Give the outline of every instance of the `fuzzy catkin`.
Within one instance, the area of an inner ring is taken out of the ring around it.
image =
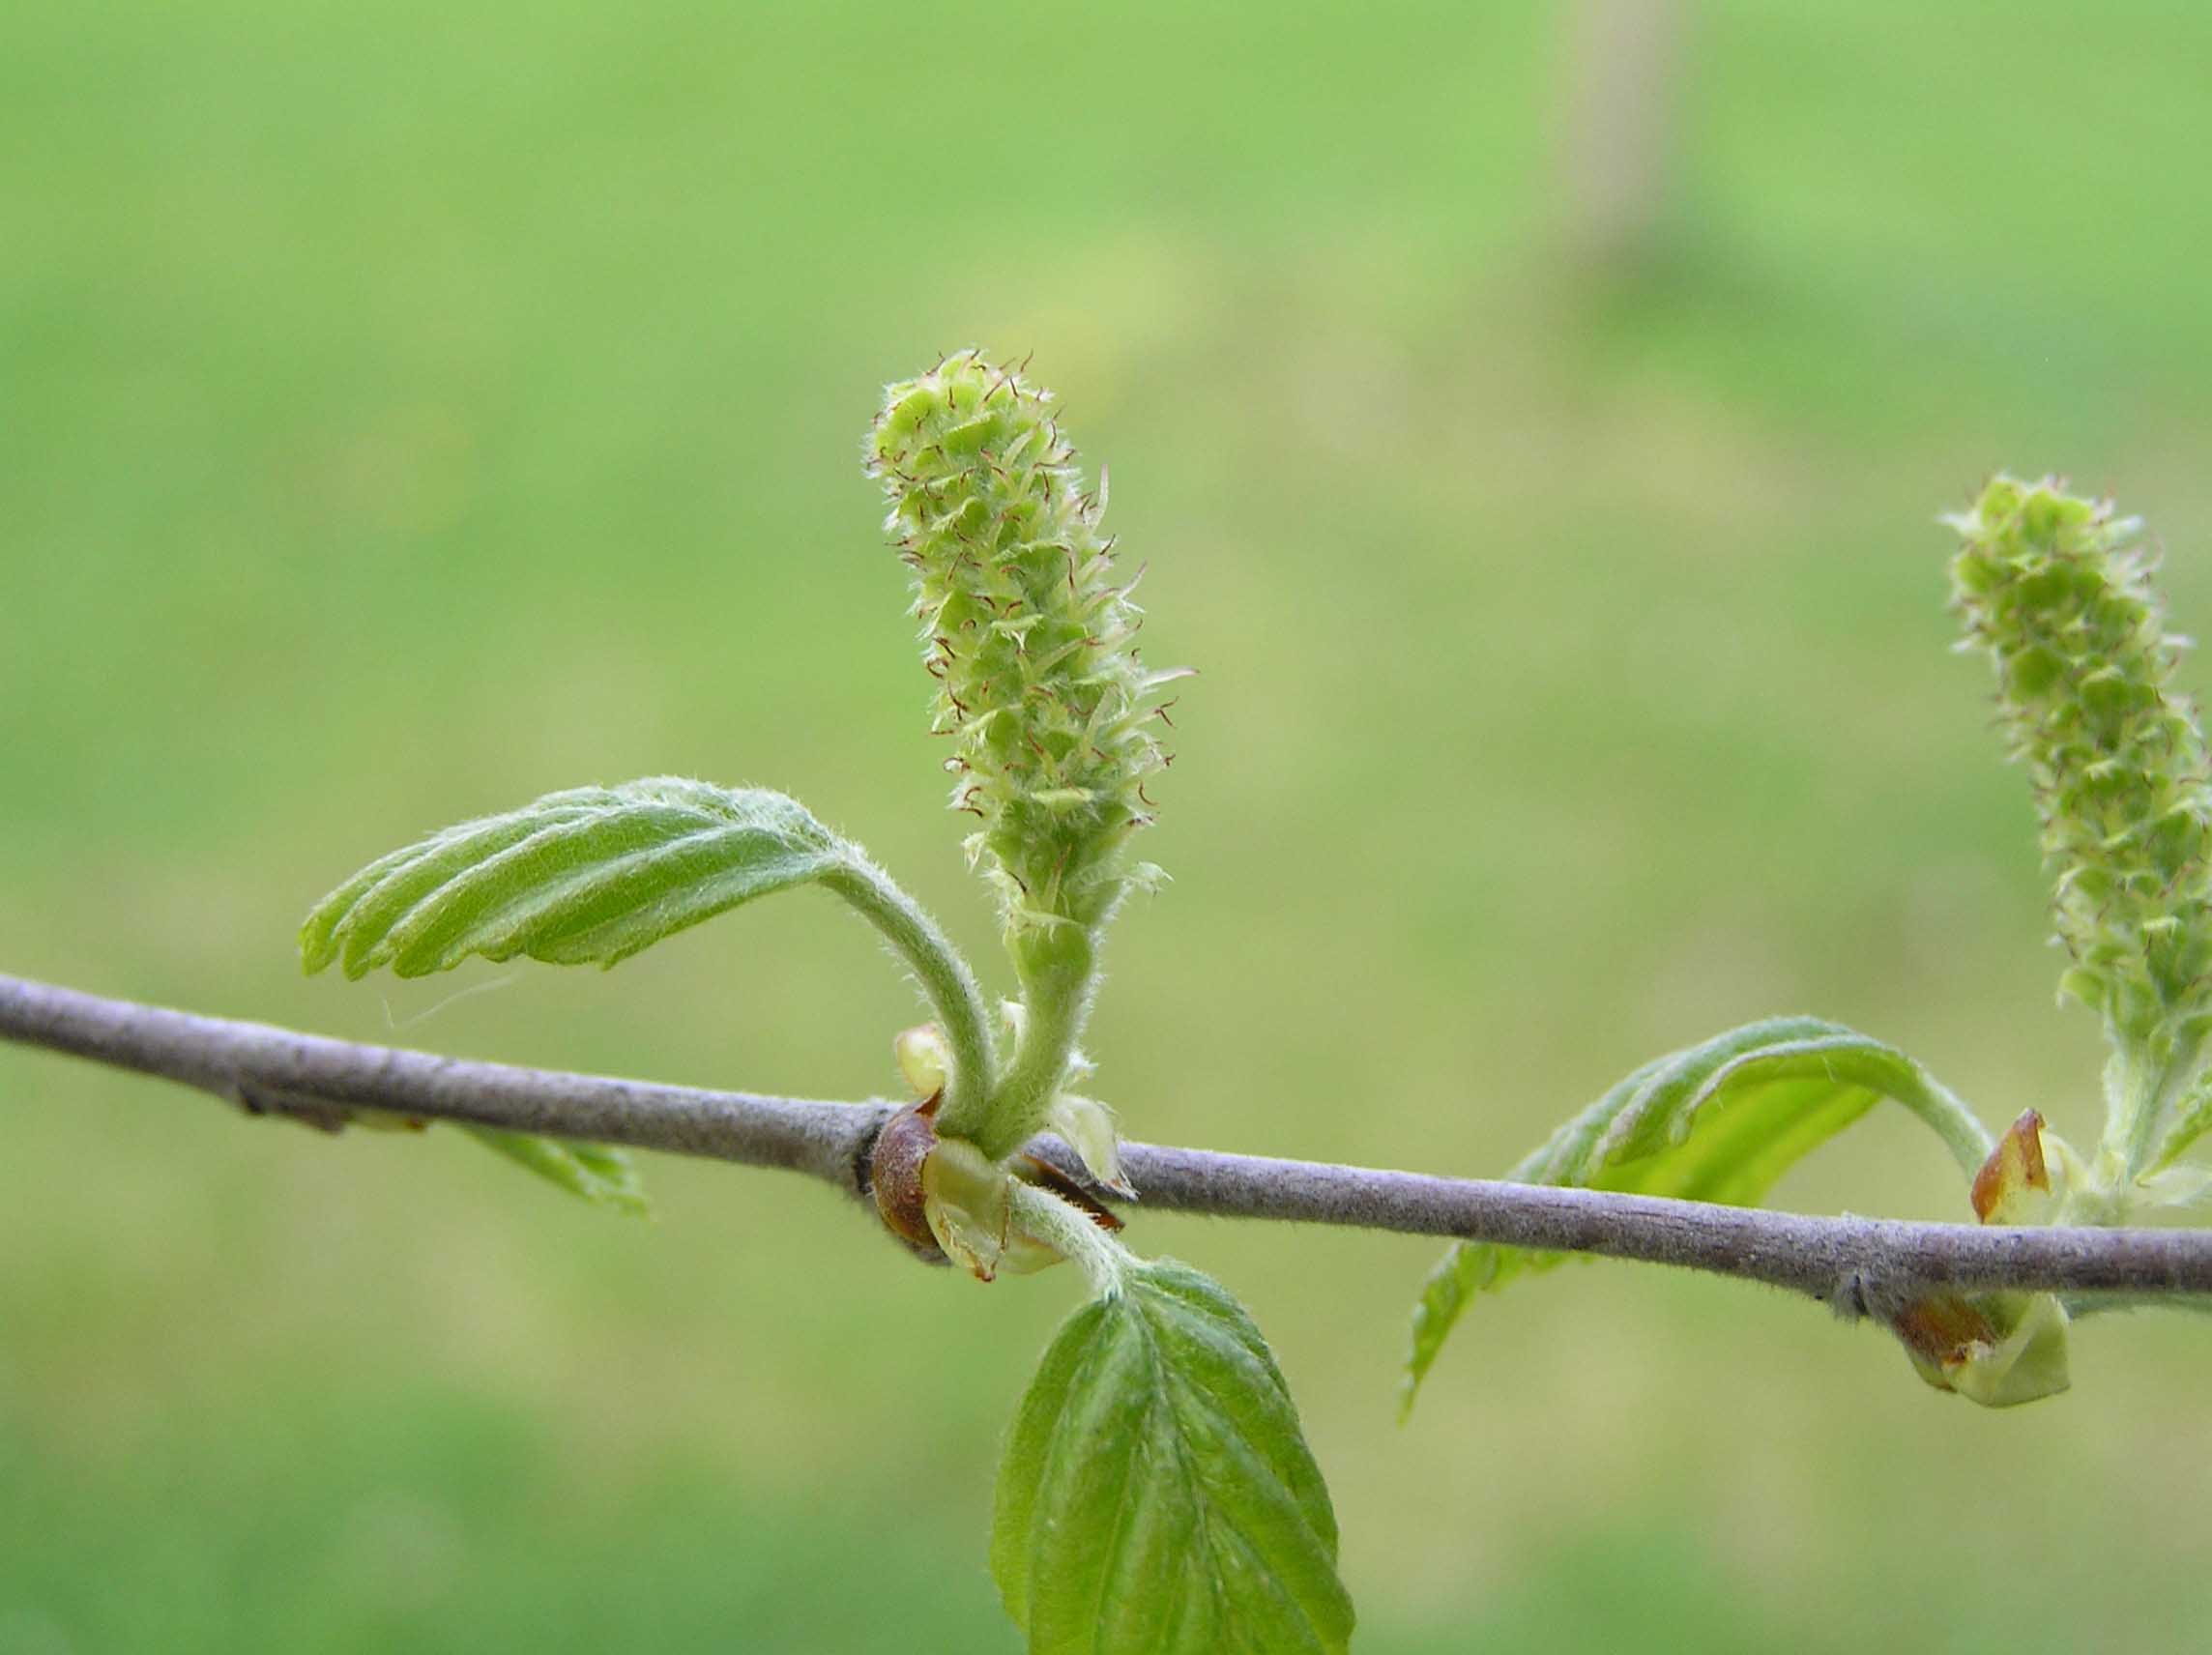
[[[2054,479],[2030,483],[2002,475],[1990,482],[1970,512],[1949,520],[1964,541],[1952,565],[1955,598],[1968,643],[1992,656],[2011,753],[2029,770],[2053,893],[2057,937],[2071,958],[2061,988],[2102,1013],[2117,1037],[2162,1062],[2194,1050],[2212,1027],[2212,768],[2192,705],[2174,684],[2181,640],[2169,634],[2152,578],[2156,556],[2139,540],[2139,523],[2114,517],[2111,504],[2070,496]]]
[[[1158,742],[1155,690],[1179,673],[1147,673],[1133,645],[1141,615],[1127,597],[1135,580],[1118,582],[1112,537],[1100,533],[1106,487],[1087,493],[1047,392],[967,350],[917,379],[891,386],[866,440],[865,462],[891,505],[885,528],[913,570],[925,669],[938,681],[933,732],[947,740],[953,808],[980,818],[968,849],[996,886],[1009,929],[1102,924],[1126,886],[1118,855],[1132,831],[1152,818],[1145,781],[1170,761]]]

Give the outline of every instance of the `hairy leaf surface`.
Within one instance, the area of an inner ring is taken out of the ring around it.
[[[1067,1321],[1043,1358],[1014,1423],[998,1486],[991,1564],[1008,1611],[1027,1635],[1032,1655],[1180,1655],[1212,1652],[1324,1655],[1347,1648],[1354,1612],[1335,1571],[1337,1529],[1325,1486],[1305,1443],[1292,1398],[1258,1328],[1223,1288],[1184,1264],[1163,1260],[1130,1269],[1120,1292],[1092,1302]]]
[[[451,969],[472,954],[501,962],[521,955],[554,963],[613,965],[657,941],[754,898],[818,880],[847,866],[856,854],[787,796],[762,790],[731,790],[682,778],[658,777],[609,788],[584,788],[549,795],[518,810],[457,825],[371,863],[316,904],[300,932],[303,963],[311,973],[336,961],[351,978],[385,965],[403,977]]]
[[[1960,1101],[1905,1054],[1840,1025],[1811,1017],[1784,1017],[1745,1026],[1641,1066],[1570,1121],[1506,1176],[1518,1182],[1578,1186],[1734,1205],[1757,1205],[1789,1167],[1888,1097],[1904,1104],[1939,1135],[1970,1177],[1992,1147],[1988,1133]],[[1406,1393],[1408,1405],[1461,1313],[1476,1295],[1501,1287],[1524,1271],[1552,1267],[1565,1256],[1487,1242],[1456,1243],[1432,1273],[1415,1307]]]

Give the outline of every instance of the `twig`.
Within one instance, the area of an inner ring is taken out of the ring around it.
[[[2212,1231],[2065,1228],[2023,1229],[1795,1214],[1573,1188],[1556,1188],[1132,1143],[1121,1157],[1146,1209],[1327,1224],[1594,1254],[1717,1272],[1806,1293],[1848,1316],[1886,1316],[1933,1291],[2011,1289],[2088,1293],[2212,1293]],[[253,1023],[206,1017],[0,975],[0,1036],[196,1086],[253,1113],[287,1115],[332,1130],[360,1108],[690,1154],[805,1173],[855,1195],[864,1187],[867,1152],[892,1107],[770,1097],[532,1069],[344,1042]],[[1058,1140],[1041,1139],[1032,1147],[1072,1172],[1076,1163]]]

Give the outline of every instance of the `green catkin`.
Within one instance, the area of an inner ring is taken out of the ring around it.
[[[1062,1083],[1095,974],[1096,935],[1133,884],[1153,871],[1124,864],[1125,844],[1154,814],[1146,782],[1168,764],[1159,688],[1183,673],[1147,671],[1134,642],[1141,620],[1101,526],[1107,488],[1087,491],[1047,392],[972,350],[953,355],[922,377],[891,386],[864,445],[867,472],[882,482],[890,508],[885,528],[912,571],[924,667],[937,682],[933,732],[945,740],[952,808],[978,819],[968,852],[996,890],[1030,1019],[990,1124],[952,1120],[998,1153],[1036,1123]]]
[[[933,732],[950,741],[951,806],[981,819],[973,850],[995,872],[1009,924],[1097,923],[1121,893],[1115,857],[1130,832],[1152,816],[1144,782],[1164,765],[1150,691],[1166,677],[1144,672],[1133,640],[1140,621],[1100,527],[1106,493],[1088,493],[1054,416],[1052,395],[967,351],[919,379],[892,386],[868,439],[867,461],[892,507],[885,527],[913,571],[925,667],[938,681]]]
[[[2030,483],[2001,476],[1990,482],[1970,512],[1949,520],[1964,540],[1951,568],[1966,646],[1987,652],[1996,670],[1998,708],[2011,751],[2031,775],[2047,867],[2053,879],[2057,939],[2070,957],[2060,987],[2100,1013],[2113,1041],[2128,1120],[2116,1148],[2132,1173],[2142,1167],[2157,1118],[2189,1077],[2212,1027],[2212,769],[2191,701],[2176,688],[2176,661],[2185,641],[2169,633],[2152,578],[2157,558],[2139,539],[2139,522],[2114,517],[2111,504],[2070,496],[2053,479]]]

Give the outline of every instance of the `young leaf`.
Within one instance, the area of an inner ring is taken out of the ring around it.
[[[1985,1128],[1960,1101],[1907,1056],[1843,1026],[1811,1017],[1783,1017],[1748,1025],[1640,1067],[1570,1121],[1506,1176],[1515,1181],[1579,1186],[1735,1205],[1757,1205],[1788,1168],[1886,1097],[1902,1103],[1938,1134],[1970,1177],[1993,1147]],[[1407,1406],[1467,1303],[1528,1270],[1551,1267],[1562,1255],[1489,1243],[1457,1242],[1432,1273],[1415,1307],[1406,1387]]]
[[[516,811],[457,825],[370,864],[317,904],[300,932],[303,963],[310,973],[337,961],[350,978],[385,965],[403,977],[451,969],[473,953],[500,962],[520,954],[556,963],[614,964],[653,944],[750,899],[820,879],[847,866],[858,856],[788,797],[762,790],[726,790],[696,781],[661,776],[611,788],[578,789],[547,796]]]
[[[474,953],[498,962],[522,954],[551,963],[612,965],[671,935],[759,896],[814,882],[835,891],[875,926],[929,996],[953,1061],[947,1094],[986,1093],[995,1069],[980,991],[967,964],[923,911],[852,844],[832,834],[791,798],[762,789],[730,790],[684,778],[659,777],[552,794],[513,812],[460,824],[370,863],[316,905],[299,933],[303,964],[310,974],[337,961],[350,978],[386,965],[402,977],[451,969]],[[600,1204],[643,1210],[633,1173],[618,1150],[484,1130],[483,1140],[556,1182]]]
[[[624,1151],[605,1146],[545,1138],[472,1125],[466,1129],[482,1144],[592,1204],[631,1216],[650,1217],[650,1208],[633,1164]]]
[[[1324,1484],[1304,1441],[1295,1407],[1259,1329],[1221,1287],[1184,1264],[1161,1260],[1124,1270],[1120,1287],[1074,1315],[1050,1347],[1021,1406],[999,1479],[991,1564],[1006,1606],[1037,1655],[1165,1655],[1346,1650],[1354,1613],[1335,1570],[1337,1528]]]

